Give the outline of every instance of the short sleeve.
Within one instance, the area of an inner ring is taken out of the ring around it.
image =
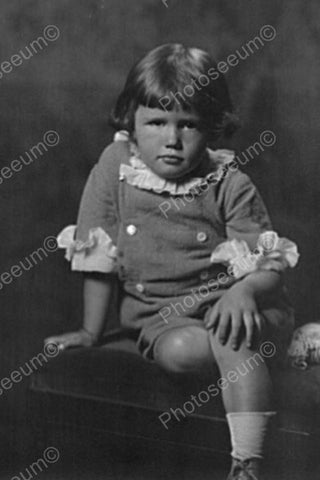
[[[266,208],[259,193],[247,175],[239,171],[231,174],[223,186],[223,211],[226,227],[226,232],[228,240],[236,239],[246,241],[251,250],[255,248],[260,234],[273,228]]]
[[[91,171],[83,192],[78,213],[77,225],[65,228],[58,237],[58,245],[66,250],[66,258],[71,261],[73,270],[84,271],[94,271],[108,273],[116,271],[118,228],[119,224],[118,205],[118,188],[120,163],[128,154],[125,142],[120,141],[112,144],[104,150],[98,162]]]
[[[92,228],[100,228],[106,232],[111,238],[115,245],[117,241],[118,229],[117,185],[119,174],[119,164],[114,157],[117,152],[117,146],[112,143],[102,154],[98,162],[93,168],[86,183],[82,196],[80,204],[77,222],[76,240],[87,241],[89,232]]]
[[[296,244],[286,238],[279,238],[278,234],[273,231],[267,210],[256,188],[252,183],[248,176],[239,171],[229,176],[228,181],[224,183],[221,189],[221,201],[227,236],[227,240],[216,247],[211,256],[211,262],[226,264],[232,266],[235,278],[240,278],[256,270],[272,270],[280,272],[289,267],[293,268],[297,264],[299,256]]]

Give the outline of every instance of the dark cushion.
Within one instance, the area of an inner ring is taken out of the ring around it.
[[[100,347],[72,349],[61,353],[32,376],[32,391],[59,393],[83,398],[123,403],[134,406],[141,406],[161,412],[183,407],[186,401],[190,401],[193,394],[197,399],[200,392],[208,392],[208,386],[216,383],[220,375],[216,368],[214,376],[182,375],[176,376],[165,372],[156,365],[143,359],[137,350],[134,339],[113,337],[112,341]],[[289,368],[273,373],[280,424],[283,428],[305,432],[318,431],[317,419],[320,412],[320,366],[315,366],[306,371]],[[224,412],[221,395],[217,394],[207,402],[200,400],[200,406],[194,413],[212,417],[224,417]],[[204,393],[200,399],[207,398]]]
[[[52,359],[32,377],[32,389],[73,395],[113,401],[126,402],[130,404],[143,405],[162,411],[169,408],[182,406],[192,394],[196,395],[202,390],[207,390],[208,385],[214,381],[210,378],[193,375],[179,376],[168,374],[153,362],[146,361],[139,353],[134,340],[127,338],[114,340],[100,347],[71,349],[61,353],[56,358]],[[222,414],[223,408],[219,394],[210,405],[210,411]],[[215,374],[218,376],[218,369]]]

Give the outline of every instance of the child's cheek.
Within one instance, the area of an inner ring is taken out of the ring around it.
[[[137,133],[137,139],[141,148],[144,149],[150,149],[151,146],[157,141],[161,138],[158,132],[151,128],[146,128]]]

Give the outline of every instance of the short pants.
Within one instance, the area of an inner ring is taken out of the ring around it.
[[[293,310],[289,305],[279,304],[259,311],[264,318],[266,327],[263,340],[265,348],[265,357],[268,358],[268,363],[272,366],[278,366],[285,363],[287,350],[294,328],[294,314]],[[193,326],[205,329],[203,318],[201,319],[178,316],[171,316],[167,323],[158,315],[150,320],[141,330],[137,341],[137,345],[141,353],[147,360],[154,361],[154,351],[159,338],[163,335],[175,329]]]

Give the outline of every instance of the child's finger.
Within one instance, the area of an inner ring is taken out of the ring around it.
[[[215,333],[215,331],[219,323],[219,314],[218,310],[214,308],[210,313],[210,314],[207,320],[206,319],[205,325],[207,329],[211,329],[212,328]]]
[[[71,337],[68,335],[58,335],[60,336],[49,337],[44,340],[45,345],[47,345],[51,343],[57,345],[59,349],[59,350],[63,350],[69,347],[70,346],[72,346],[72,337]]]
[[[258,313],[254,313],[254,316],[255,324],[257,328],[258,334],[257,333],[259,340],[262,336],[264,326],[264,322],[260,314]]]
[[[73,346],[73,342],[70,340],[61,340],[59,343],[59,348],[60,350],[64,350],[72,346]]]
[[[47,347],[50,345],[54,345],[58,350],[62,350],[64,349],[64,345],[59,340],[55,339],[49,339],[48,341],[46,340],[44,344],[46,348]]]
[[[71,334],[61,337],[59,344],[61,349],[66,349],[71,347],[80,345],[81,344],[81,340],[78,333]]]
[[[230,340],[232,349],[237,350],[239,346],[239,340],[240,334],[242,327],[242,321],[241,314],[242,313],[238,312],[232,315],[232,327],[231,336]]]
[[[229,314],[222,314],[220,318],[219,325],[219,330],[218,337],[221,344],[224,345],[227,341],[229,333],[230,323],[230,318]]]
[[[253,342],[254,328],[254,322],[252,314],[248,312],[244,312],[243,316],[243,320],[246,328],[246,340],[247,348],[251,348]]]
[[[58,344],[59,342],[59,336],[55,337],[49,337],[44,339],[44,345],[53,344]]]

